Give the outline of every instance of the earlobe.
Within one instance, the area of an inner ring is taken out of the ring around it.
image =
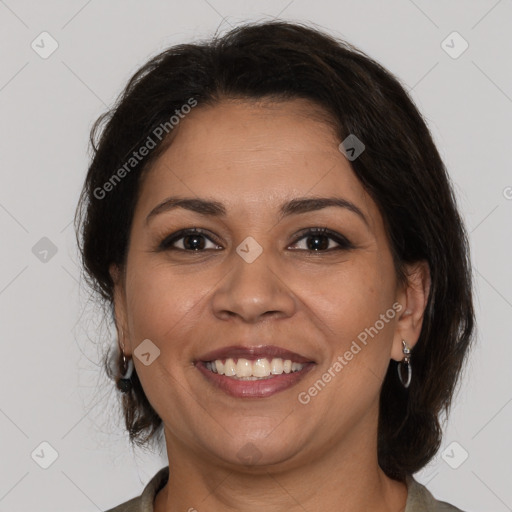
[[[425,310],[427,305],[431,286],[430,269],[427,261],[421,261],[413,264],[408,264],[405,269],[407,282],[402,289],[400,295],[403,308],[399,316],[395,331],[391,356],[395,360],[400,362],[403,358],[403,340],[412,349],[419,339],[423,322]]]

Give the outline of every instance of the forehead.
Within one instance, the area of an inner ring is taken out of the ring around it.
[[[259,158],[268,158],[273,154],[291,157],[310,152],[321,153],[330,152],[337,147],[336,136],[333,129],[334,121],[328,113],[315,104],[304,99],[294,99],[286,101],[225,100],[214,105],[198,106],[179,123],[172,145],[162,159],[170,158],[203,161],[213,157],[222,158],[224,154],[229,160],[238,159],[252,159],[253,153],[259,153]],[[309,142],[304,144],[305,137]]]
[[[292,197],[341,195],[365,208],[371,218],[378,213],[373,202],[366,193],[353,171],[350,163],[338,148],[340,142],[328,113],[305,99],[271,102],[235,100],[223,101],[212,106],[198,106],[180,122],[171,144],[155,162],[143,181],[138,208],[146,212],[169,195],[178,195],[214,198],[240,214],[249,204],[267,209],[274,203],[276,207]]]

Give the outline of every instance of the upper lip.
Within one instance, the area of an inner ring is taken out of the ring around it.
[[[199,357],[198,360],[205,362],[212,361],[219,359],[236,358],[244,358],[250,360],[255,360],[261,358],[281,358],[285,360],[290,359],[292,362],[303,363],[315,362],[310,359],[294,352],[272,345],[245,346],[237,345],[225,347],[207,353]]]

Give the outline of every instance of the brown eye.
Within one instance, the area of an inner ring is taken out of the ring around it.
[[[178,250],[190,252],[197,252],[201,251],[222,248],[202,232],[204,231],[197,228],[191,229],[181,230],[165,238],[161,243],[159,247],[162,250]],[[214,246],[207,247],[208,242]]]
[[[304,249],[311,252],[329,252],[333,250],[350,249],[355,248],[348,239],[342,235],[326,228],[311,228],[302,233],[300,237],[296,239],[293,245],[297,245],[299,241],[304,239],[306,241]],[[333,246],[332,242],[337,245]]]

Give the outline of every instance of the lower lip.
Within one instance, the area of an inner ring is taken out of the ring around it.
[[[314,363],[308,363],[299,371],[286,373],[263,379],[248,381],[250,380],[239,380],[215,373],[207,369],[204,362],[198,361],[195,366],[208,380],[212,384],[231,396],[239,398],[259,398],[268,397],[285,390],[293,386],[303,379],[308,372],[313,368]]]

